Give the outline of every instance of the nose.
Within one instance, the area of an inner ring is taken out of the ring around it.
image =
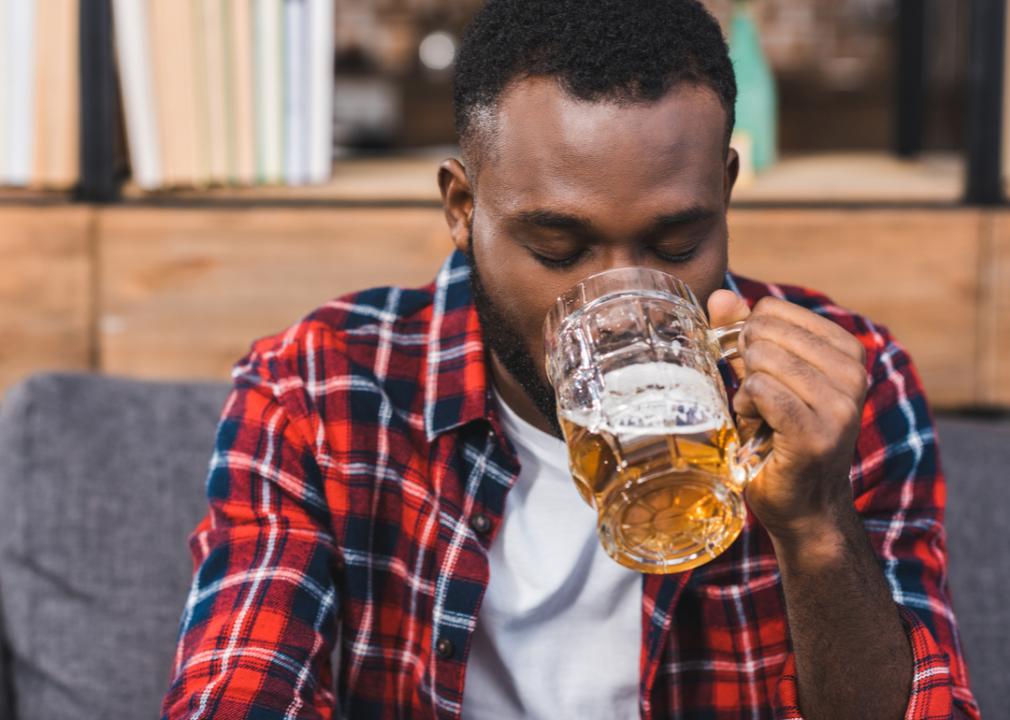
[[[621,243],[623,244],[609,246],[600,253],[601,262],[598,271],[602,271],[628,267],[640,267],[646,264],[642,249],[633,243]]]

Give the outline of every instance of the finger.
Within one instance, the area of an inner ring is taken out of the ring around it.
[[[840,350],[837,346],[801,327],[774,316],[754,314],[748,320],[743,333],[743,355],[752,345],[764,342],[772,342],[819,371],[831,385],[847,395],[856,398],[865,397],[869,381],[866,369],[850,355]]]
[[[744,299],[729,290],[717,290],[709,296],[708,304],[709,320],[711,328],[718,328],[728,326],[746,319],[750,314],[750,308]],[[736,357],[729,360],[731,367],[738,378],[743,378],[745,373],[744,364],[740,358]]]
[[[835,386],[828,375],[776,342],[766,339],[748,340],[744,353],[744,361],[748,375],[760,372],[774,377],[778,380],[816,413],[827,404],[834,402],[836,395],[848,398],[853,406],[860,397],[848,395],[844,389]],[[853,363],[848,358],[846,363]]]
[[[847,355],[865,365],[865,348],[853,335],[839,325],[801,306],[773,297],[764,297],[756,304],[753,311],[754,316],[771,316],[806,329],[812,334],[823,339]]]
[[[775,432],[790,436],[800,436],[817,425],[819,421],[812,409],[779,380],[772,376],[762,372],[754,372],[748,376],[734,400],[734,409],[743,417],[761,417]]]

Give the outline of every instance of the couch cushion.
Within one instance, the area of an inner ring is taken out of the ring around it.
[[[5,519],[0,525],[0,612],[6,625],[16,717],[54,720],[88,718],[129,719],[158,717],[160,701],[168,682],[177,629],[192,570],[185,540],[206,509],[204,483],[217,420],[227,392],[227,386],[154,384],[77,375],[49,375],[32,378],[10,392],[0,411],[0,503]]]
[[[941,418],[938,425],[942,461],[948,482],[947,524],[951,591],[959,623],[973,688],[981,706],[983,717],[996,717],[1005,710],[1010,693],[1010,561],[1010,555],[1007,551],[1010,525],[1010,422],[974,419]]]

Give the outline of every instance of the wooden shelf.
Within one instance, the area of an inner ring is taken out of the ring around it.
[[[449,148],[442,153],[435,151],[399,156],[356,158],[339,160],[334,167],[333,177],[326,184],[295,186],[216,187],[198,189],[186,189],[146,192],[134,185],[126,185],[123,190],[123,199],[128,202],[221,204],[262,203],[321,204],[354,204],[393,203],[423,205],[437,205],[440,201],[436,178],[437,169],[441,160],[453,156],[456,150]]]
[[[11,206],[25,205],[23,206],[61,204],[73,202],[73,193],[65,190],[55,191],[20,188],[0,187],[0,205]]]
[[[883,153],[832,153],[786,158],[747,185],[738,187],[734,195],[735,204],[748,206],[829,205],[887,205],[958,204],[963,194],[964,164],[957,155],[929,155],[916,160],[902,160]],[[126,202],[160,204],[299,204],[316,205],[379,204],[438,205],[440,201],[436,181],[438,163],[456,152],[451,147],[398,156],[345,159],[335,165],[333,179],[322,185],[289,187],[213,188],[147,192],[131,185],[124,188],[123,197]]]
[[[964,188],[964,162],[959,156],[951,154],[926,155],[917,160],[903,160],[891,155],[876,153],[839,153],[802,156],[784,159],[746,186],[738,187],[734,194],[734,202],[750,204],[881,204],[956,204],[962,199]]]

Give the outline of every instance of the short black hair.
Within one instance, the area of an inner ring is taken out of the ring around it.
[[[660,99],[677,84],[685,83],[706,86],[715,92],[726,112],[726,147],[735,122],[736,81],[728,49],[718,22],[698,0],[489,0],[472,21],[463,38],[455,70],[454,102],[457,137],[467,153],[483,120],[489,117],[502,93],[516,80],[537,76],[554,77],[572,97],[589,101],[647,102]]]

